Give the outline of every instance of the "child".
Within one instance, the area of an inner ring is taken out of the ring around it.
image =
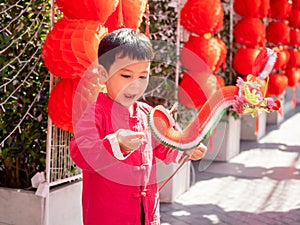
[[[123,28],[110,33],[103,38],[99,45],[98,53],[99,73],[101,82],[106,85],[107,93],[100,93],[95,103],[88,107],[77,124],[74,137],[70,145],[71,156],[75,163],[82,169],[83,181],[82,204],[84,225],[160,225],[159,212],[159,195],[156,180],[156,157],[167,163],[175,162],[180,163],[188,155],[193,161],[202,158],[207,150],[203,144],[192,150],[185,152],[180,152],[161,145],[152,137],[147,124],[147,114],[151,107],[146,104],[136,101],[142,96],[148,85],[150,70],[150,62],[153,56],[151,43],[147,37],[130,29]]]

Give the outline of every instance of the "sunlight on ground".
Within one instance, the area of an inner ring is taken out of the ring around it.
[[[174,216],[188,216],[192,214],[186,211],[182,210],[180,211],[176,211],[171,214]]]
[[[220,221],[217,215],[213,214],[209,214],[211,215],[203,215],[203,217],[209,219],[212,223],[213,224],[218,224]]]

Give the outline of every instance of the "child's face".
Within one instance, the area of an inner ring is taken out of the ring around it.
[[[115,101],[128,108],[139,98],[142,96],[148,86],[150,69],[150,61],[133,61],[126,57],[124,58],[117,58],[110,68],[108,76],[109,77],[106,83],[107,92],[109,97]]]

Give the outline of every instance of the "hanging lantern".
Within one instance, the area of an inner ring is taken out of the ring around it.
[[[262,18],[266,17],[269,11],[270,5],[270,0],[235,0],[233,6],[235,12],[240,15],[244,17],[249,17]]]
[[[107,29],[102,27],[99,22],[83,20],[70,20],[66,18],[62,18],[57,23],[47,37],[44,43],[42,51],[42,56],[46,66],[53,75],[63,78],[76,78],[81,77],[91,64],[97,60],[98,45],[100,41],[107,33]]]
[[[274,68],[275,70],[284,69],[285,69],[290,57],[289,51],[287,49],[278,47],[274,47],[273,49],[274,51],[277,55],[277,59],[275,63]]]
[[[287,19],[289,16],[291,9],[291,1],[289,0],[271,0],[270,3],[270,13],[269,17],[276,19]]]
[[[195,36],[191,35],[186,43],[185,43],[181,52],[180,59],[183,66],[188,70],[197,70],[199,60],[195,61],[193,58],[199,57],[213,72],[217,72],[221,66],[225,61],[227,50],[225,43],[221,39],[214,37],[208,36],[210,37],[204,36]]]
[[[234,32],[233,32],[235,40],[239,43],[248,47],[263,46],[266,44],[266,36],[265,27],[261,20],[262,19],[256,18],[245,17],[238,21],[238,22],[234,28]]]
[[[181,11],[181,23],[184,28],[189,31],[196,34],[201,35],[207,33],[217,33],[223,26],[223,22],[224,14],[222,2],[219,0],[188,0],[183,7]]]
[[[269,23],[269,24],[266,28],[266,37],[268,41],[268,42],[279,45],[282,44],[288,45],[290,42],[290,28],[287,23],[283,22],[277,22],[273,21]]]
[[[289,26],[295,28],[300,28],[300,10],[298,9],[292,9],[289,16]]]
[[[290,46],[300,46],[300,30],[298,29],[290,29]]]
[[[184,73],[181,81],[179,85],[178,94],[178,98],[181,104],[187,107],[192,108],[199,108],[203,105],[216,89],[218,86],[217,82],[217,78],[212,74],[205,74],[208,76],[203,76],[203,74],[199,74],[195,73],[191,72],[193,73]]]
[[[113,32],[112,31],[117,29],[127,27],[125,28],[130,28],[137,31],[141,24],[142,20],[143,13],[144,13],[146,8],[147,0],[119,0],[119,5],[118,5],[116,10],[110,15],[104,25],[104,26],[108,28],[109,32]]]
[[[293,67],[295,68],[290,68],[285,71],[285,74],[288,79],[288,86],[291,87],[295,87],[299,81],[300,77],[300,69]]]
[[[221,66],[222,67],[224,71],[226,67],[226,61],[227,51],[227,47],[225,43],[222,39],[218,38],[216,38],[216,39],[219,44],[220,50],[221,50],[219,59],[216,64],[215,67],[214,73],[215,72],[217,72]]]
[[[55,85],[51,91],[50,96],[48,102],[48,112],[49,116],[54,124],[59,128],[65,131],[73,132],[72,117],[72,111],[73,99],[75,91],[79,81],[79,79],[74,80],[72,79],[62,79]]]
[[[236,52],[233,58],[233,67],[236,72],[242,75],[247,76],[248,74],[252,74],[253,66],[256,58],[260,51],[259,49],[253,48],[239,48]]]
[[[296,49],[290,49],[288,50],[290,55],[290,56],[289,60],[287,64],[287,68],[299,67],[300,65],[300,51]]]
[[[266,95],[269,96],[278,96],[282,95],[286,88],[287,88],[288,84],[288,78],[283,74],[270,74],[269,76],[269,80],[268,84],[267,91]]]
[[[70,19],[77,19],[94,20],[99,22],[102,23],[106,21],[109,15],[111,15],[115,10],[118,3],[118,0],[83,0],[79,1],[71,0],[56,0],[56,2],[59,8],[64,14],[64,16]]]
[[[300,10],[300,0],[293,0],[292,3],[292,9],[296,9]]]

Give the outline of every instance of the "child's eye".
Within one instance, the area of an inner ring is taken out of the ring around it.
[[[131,76],[130,75],[122,74],[121,76],[125,78],[130,78]]]
[[[140,76],[140,79],[147,79],[147,76]]]

